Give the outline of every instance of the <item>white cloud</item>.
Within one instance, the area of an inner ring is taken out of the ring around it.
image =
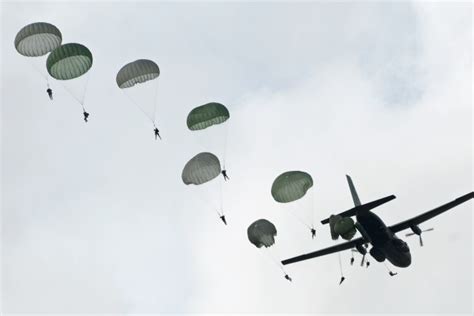
[[[226,4],[113,4],[35,5],[10,3],[3,6],[3,78],[2,82],[3,138],[2,186],[3,202],[3,299],[6,312],[350,312],[469,312],[471,307],[472,259],[465,251],[472,248],[471,205],[464,205],[422,227],[435,227],[435,231],[425,235],[426,246],[420,250],[415,239],[410,240],[414,264],[391,279],[382,265],[373,264],[368,270],[347,266],[348,254],[343,254],[347,279],[340,287],[337,256],[330,256],[286,267],[295,282],[288,284],[276,266],[247,241],[246,227],[257,218],[269,218],[279,230],[273,256],[285,258],[331,244],[327,227],[318,227],[318,239],[312,242],[308,231],[271,199],[270,186],[277,174],[289,169],[308,170],[315,178],[314,197],[317,219],[352,206],[344,175],[351,174],[364,202],[394,193],[399,198],[376,211],[389,224],[417,214],[472,190],[472,106],[470,97],[472,56],[469,5],[341,3],[270,4],[256,3]],[[17,29],[34,20],[46,20],[58,24],[67,40],[88,44],[96,57],[87,98],[91,114],[91,123],[84,127],[79,106],[55,83],[56,101],[49,103],[40,80],[13,48],[12,39]],[[223,227],[216,215],[179,179],[184,162],[204,147],[185,128],[185,115],[193,107],[209,101],[219,101],[231,107],[226,165],[232,181],[225,184],[224,197],[229,226]],[[141,57],[156,59],[161,69],[158,122],[165,140],[155,144],[148,121],[115,88],[114,75],[124,63]]]

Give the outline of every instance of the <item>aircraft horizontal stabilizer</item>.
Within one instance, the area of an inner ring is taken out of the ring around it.
[[[385,197],[368,203],[356,206],[355,207],[343,212],[338,214],[339,215],[343,217],[351,217],[363,212],[368,211],[388,202],[396,198],[395,194]],[[323,224],[328,224],[329,222],[329,218],[324,219],[320,222]]]

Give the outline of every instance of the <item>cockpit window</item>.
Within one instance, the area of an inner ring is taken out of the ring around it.
[[[408,252],[409,250],[408,245],[403,241],[399,239],[394,239],[393,243],[396,249],[402,252]]]

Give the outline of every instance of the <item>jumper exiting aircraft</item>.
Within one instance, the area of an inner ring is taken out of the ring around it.
[[[410,250],[406,242],[396,236],[396,233],[409,228],[413,231],[409,235],[417,234],[420,238],[420,245],[423,245],[421,237],[422,231],[418,225],[454,207],[474,198],[474,192],[468,193],[452,201],[427,212],[407,220],[391,226],[386,226],[384,222],[375,214],[371,210],[395,198],[394,194],[366,204],[361,204],[351,178],[347,176],[348,182],[354,203],[355,207],[339,214],[342,217],[347,217],[356,216],[357,221],[354,227],[360,232],[361,237],[355,239],[347,242],[313,252],[288,259],[282,261],[283,266],[289,264],[342,251],[355,248],[365,257],[367,250],[368,244],[371,244],[370,254],[377,262],[382,262],[386,259],[394,265],[398,267],[408,267],[411,263],[411,257]],[[321,222],[323,224],[329,224],[329,217]]]

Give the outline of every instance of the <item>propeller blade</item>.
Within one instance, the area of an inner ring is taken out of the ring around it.
[[[415,235],[415,233],[411,232],[413,233],[407,233],[405,236],[407,237]]]
[[[361,263],[361,267],[363,267],[365,262],[365,253],[362,257]]]
[[[428,228],[430,229],[423,230],[423,232],[433,231],[435,229],[433,228]]]
[[[423,247],[423,241],[421,235],[419,237],[420,247]]]

